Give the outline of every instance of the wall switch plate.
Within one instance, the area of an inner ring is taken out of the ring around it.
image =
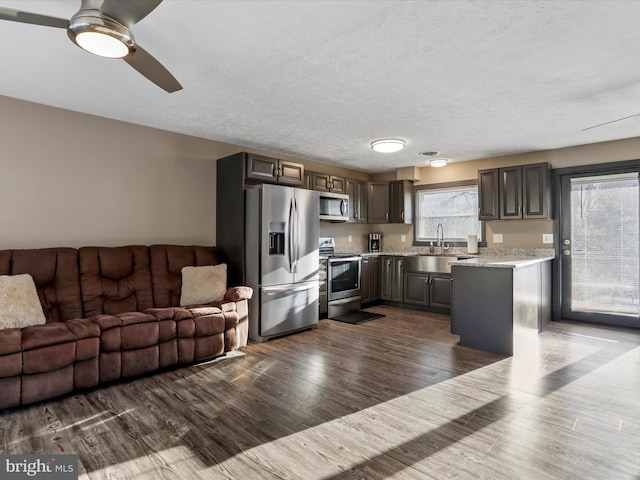
[[[352,242],[352,235],[348,235],[348,242]]]
[[[543,244],[552,244],[554,240],[553,239],[553,234],[542,234],[542,240]]]
[[[401,235],[401,242],[404,242],[402,243],[406,242],[406,235]]]
[[[493,243],[503,243],[503,234],[493,234]]]

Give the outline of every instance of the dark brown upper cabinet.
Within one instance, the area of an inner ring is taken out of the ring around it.
[[[533,219],[550,218],[550,203],[550,166],[546,163],[526,165],[478,171],[479,201],[479,220]]]
[[[412,183],[407,180],[398,180],[389,182],[389,223],[395,223],[412,224]]]
[[[333,175],[321,173],[313,172],[312,177],[312,189],[318,191],[338,193],[346,193],[345,178]]]
[[[522,219],[522,167],[516,166],[517,167],[499,168],[501,186],[500,195],[500,218],[504,220],[511,219]]]
[[[523,203],[523,219],[536,218],[551,218],[551,171],[547,163],[526,165],[522,167]]]
[[[246,156],[246,180],[271,183],[276,183],[297,186],[304,186],[305,179],[304,172],[304,165],[294,162],[248,153]]]
[[[368,223],[393,223],[412,224],[412,197],[413,191],[411,182],[407,180],[400,180],[388,182],[368,182]]]
[[[368,194],[368,223],[374,224],[381,223],[389,223],[389,186],[388,182],[370,182],[367,184]]]
[[[500,217],[499,192],[499,169],[489,169],[487,170],[478,170],[478,177],[479,199],[479,220],[483,221],[490,220],[498,220]]]
[[[368,203],[366,182],[352,179],[346,179],[345,183],[346,187],[346,192],[349,197],[349,222],[356,223],[367,223],[367,209]]]

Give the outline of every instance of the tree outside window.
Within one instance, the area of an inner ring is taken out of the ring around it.
[[[482,241],[482,222],[478,220],[478,191],[477,184],[438,188],[433,188],[432,186],[418,187],[415,192],[415,204],[416,208],[415,225],[415,244],[437,241],[436,234],[438,223],[443,225],[445,241],[466,244],[468,235],[478,235],[478,241]]]

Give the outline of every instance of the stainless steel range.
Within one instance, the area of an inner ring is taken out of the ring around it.
[[[331,237],[321,237],[319,240],[320,254],[328,257],[327,278],[328,317],[331,318],[351,312],[359,311],[361,307],[361,258],[359,255],[347,254],[335,254],[335,239]]]

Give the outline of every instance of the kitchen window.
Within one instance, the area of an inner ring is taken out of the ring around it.
[[[473,181],[431,185],[422,185],[414,188],[415,215],[414,226],[414,245],[428,245],[437,241],[436,234],[438,224],[442,224],[444,231],[445,242],[455,246],[466,246],[468,235],[477,235],[479,243],[483,241],[484,235],[484,223],[478,220],[478,192],[477,181]]]

